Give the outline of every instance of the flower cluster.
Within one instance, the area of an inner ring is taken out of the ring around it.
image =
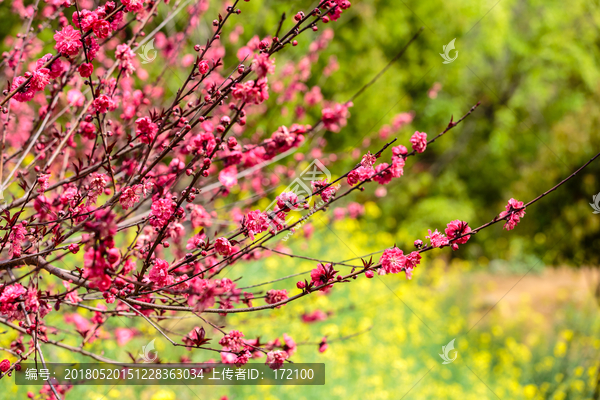
[[[508,203],[505,207],[505,211],[501,212],[499,216],[501,218],[508,218],[504,226],[505,229],[510,230],[514,229],[519,222],[521,218],[523,218],[525,214],[525,210],[524,203],[513,198],[511,198]]]
[[[245,335],[241,332],[236,330],[232,330],[222,338],[219,342],[220,346],[227,347],[227,350],[234,352],[239,352],[244,344],[242,338]]]
[[[254,235],[266,231],[269,227],[270,221],[268,215],[258,210],[254,210],[249,212],[245,217],[244,226],[246,230],[249,237],[254,241]]]
[[[335,281],[335,274],[339,271],[335,271],[331,263],[323,264],[319,263],[316,268],[311,271],[311,283],[315,286],[321,286]],[[326,292],[331,289],[332,285],[328,285],[318,289],[321,291]]]
[[[265,302],[268,304],[275,304],[288,299],[288,293],[286,289],[278,290],[273,289],[268,291],[266,295]],[[276,306],[276,308],[279,308],[283,305],[278,305],[280,306]]]
[[[454,220],[447,224],[447,228],[445,229],[445,233],[449,243],[452,243],[452,250],[458,250],[458,244],[465,244],[470,238],[469,232],[471,232],[471,228],[469,227],[467,222],[462,221],[458,220]]]
[[[81,37],[80,31],[74,29],[71,25],[66,25],[61,31],[57,31],[54,36],[54,40],[56,41],[55,49],[62,54],[66,56],[73,56],[78,54],[82,46]]]
[[[233,89],[232,94],[235,99],[241,100],[245,103],[254,104],[260,104],[269,99],[269,92],[268,81],[266,76],[255,81],[250,81],[243,83],[237,83]]]
[[[427,146],[427,134],[423,132],[420,132],[416,131],[411,138],[410,141],[412,145],[413,150],[417,151],[419,153],[423,153],[425,150]]]
[[[378,271],[378,275],[395,274],[404,271],[407,279],[411,279],[413,270],[416,266],[420,264],[421,256],[418,252],[412,252],[405,256],[402,250],[394,246],[393,248],[387,249],[384,251],[380,259],[381,266]]]
[[[331,106],[323,108],[322,113],[322,122],[325,128],[326,129],[335,132],[339,132],[347,123],[347,118],[349,118],[349,113],[348,109],[353,106],[353,102],[348,102],[350,103],[342,104],[336,103]]]

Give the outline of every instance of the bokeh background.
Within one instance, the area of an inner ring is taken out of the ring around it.
[[[526,202],[553,186],[600,151],[599,121],[600,117],[600,2],[596,0],[389,1],[357,0],[333,27],[335,36],[314,67],[307,86],[319,86],[325,98],[343,103],[372,79],[422,27],[421,35],[378,81],[355,99],[348,125],[339,133],[323,133],[326,144],[321,154],[311,149],[315,142],[308,143],[297,152],[325,160],[336,177],[357,161],[355,155],[382,147],[387,126],[397,114],[409,112],[414,114],[413,122],[388,136],[405,145],[415,129],[433,135],[442,131],[453,115],[455,120],[480,101],[479,109],[420,156],[408,161],[404,177],[387,186],[385,192],[373,185],[337,206],[355,202],[364,206],[364,215],[356,219],[335,218],[335,210],[314,217],[311,240],[300,232],[284,244],[296,254],[337,261],[355,258],[394,245],[410,250],[415,239],[424,239],[428,229],[442,229],[449,220],[462,219],[477,227],[499,213],[511,196]],[[600,399],[600,251],[600,216],[588,205],[600,190],[600,162],[596,162],[567,184],[530,208],[518,228],[507,233],[500,224],[483,231],[455,252],[447,250],[428,252],[410,282],[399,276],[360,279],[333,290],[329,296],[312,296],[278,310],[227,317],[227,325],[242,328],[247,337],[259,336],[271,339],[289,333],[300,344],[295,362],[326,362],[327,384],[321,387],[75,387],[66,398],[171,400],[180,399],[315,399],[596,399]],[[250,0],[237,20],[245,27],[239,42],[273,33],[283,11],[289,16],[315,5],[303,0],[288,1]],[[127,361],[126,351],[136,354],[156,333],[145,323],[116,319],[88,349]],[[275,256],[236,267],[229,278],[240,278],[239,286],[247,286],[315,268],[309,261]],[[262,119],[249,122],[255,131],[273,132],[279,125],[319,120],[320,108],[308,108],[300,121],[294,111],[303,100],[299,97],[282,102],[273,97]],[[6,2],[0,5],[0,37],[17,34],[22,24]],[[174,361],[185,355],[198,362],[207,359],[173,347],[158,336],[155,343],[161,360]],[[191,43],[204,42],[220,1],[213,1]],[[68,333],[78,316],[48,321],[66,330],[57,336],[76,346],[79,338]],[[442,365],[438,352],[454,338],[459,357],[452,364]],[[186,74],[176,63],[170,65],[167,83],[172,93]],[[26,392],[36,388],[16,387],[4,379],[0,385],[10,398],[24,398]],[[125,344],[118,344],[113,329],[134,327],[138,335]],[[442,47],[454,38],[458,59],[442,65]],[[163,326],[184,334],[200,321],[180,320]],[[297,60],[310,44],[307,39],[277,60]],[[229,199],[216,201],[215,210],[225,210],[231,202],[253,194],[234,190]],[[186,24],[185,11],[163,29],[167,36]],[[69,353],[50,348],[46,357],[57,361],[78,359]],[[264,290],[294,287],[295,278],[263,286]],[[301,318],[320,309],[327,317],[308,324]],[[145,65],[151,79],[159,75],[164,67],[156,63]],[[327,351],[319,354],[317,345],[324,335],[331,342]],[[225,65],[236,62],[234,47],[228,48]],[[5,347],[15,337],[3,332],[0,345]],[[298,161],[291,155],[278,163],[291,166]],[[293,179],[280,179],[281,190]],[[50,33],[42,38],[51,49]],[[266,199],[256,205],[265,208],[270,201]],[[3,40],[3,51],[11,44]]]

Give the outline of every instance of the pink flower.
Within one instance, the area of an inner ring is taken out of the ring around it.
[[[249,350],[245,349],[240,352],[240,353],[235,359],[233,363],[238,367],[239,367],[246,364],[252,356],[252,354]],[[220,400],[224,400],[223,398]]]
[[[315,310],[314,312],[302,315],[302,321],[306,323],[310,323],[319,321],[323,321],[327,319],[327,314],[321,310]]]
[[[425,150],[427,146],[427,134],[423,132],[423,133],[416,131],[411,138],[410,141],[412,145],[413,150],[417,151],[419,153],[423,153]]]
[[[377,159],[377,157],[373,155],[369,152],[366,153],[368,154],[366,154],[362,157],[361,164],[364,167],[373,167]]]
[[[46,68],[41,68],[31,73],[31,80],[30,82],[31,90],[40,91],[44,90],[45,86],[49,84],[50,82],[49,70]]]
[[[244,226],[247,230],[248,234],[253,241],[254,239],[254,235],[262,232],[268,230],[270,221],[268,215],[258,210],[254,210],[249,212],[246,216],[244,223]]]
[[[273,74],[275,70],[275,60],[269,58],[269,54],[265,53],[259,53],[255,58],[252,63],[253,70],[255,70],[259,78],[265,77],[268,74]]]
[[[455,240],[453,240],[455,237],[463,235],[471,232],[471,228],[469,227],[467,222],[462,221],[458,220],[454,220],[447,224],[447,228],[445,230],[446,235],[450,243],[457,244],[465,244],[470,238],[470,234]]]
[[[372,176],[375,175],[375,169],[372,167],[365,167],[361,165],[361,166],[351,171],[348,175],[348,184],[352,186],[356,185],[357,183],[371,179]]]
[[[10,320],[17,319],[23,319],[24,315],[21,307],[19,302],[24,301],[27,308],[29,305],[29,296],[27,296],[28,292],[21,284],[14,284],[4,288],[4,289],[0,295],[0,315],[6,317]]]
[[[448,239],[436,229],[432,234],[431,230],[427,230],[429,235],[425,237],[430,240],[432,246],[438,248],[448,245]]]
[[[159,199],[154,201],[151,207],[151,211],[149,221],[150,225],[156,228],[161,228],[166,225],[173,214],[175,210],[176,203],[169,199]]]
[[[54,79],[61,75],[64,71],[66,67],[66,63],[62,63],[59,57],[53,61],[51,65],[44,67],[45,64],[53,58],[53,55],[49,53],[44,56],[36,61],[36,70],[40,70],[48,68],[49,70],[48,74],[51,79]]]
[[[401,271],[405,268],[406,261],[406,257],[403,255],[403,251],[396,247],[393,247],[384,251],[380,259],[381,267],[379,270],[379,275],[384,275],[388,273],[397,273]]]
[[[333,266],[329,263],[324,265],[319,263],[316,268],[311,271],[311,282],[316,286],[320,286],[335,281],[335,275],[338,271],[334,270]],[[328,291],[332,286],[331,284],[320,289],[320,291]]]
[[[353,170],[348,174],[347,179],[347,183],[352,186],[353,186],[361,181],[360,180],[359,174],[357,170]]]
[[[127,210],[135,205],[140,200],[140,196],[136,193],[136,189],[139,185],[134,186],[136,187],[127,187],[123,189],[119,201],[123,209]]]
[[[79,66],[78,71],[81,76],[81,77],[86,78],[91,76],[93,72],[93,67],[92,63],[82,63],[80,67]]]
[[[37,180],[39,186],[37,190],[38,193],[43,193],[48,189],[49,185],[49,180],[50,174],[40,174]]]
[[[304,101],[310,106],[314,106],[319,103],[323,100],[323,96],[321,92],[321,90],[319,86],[315,86],[305,94]]]
[[[317,350],[321,353],[324,353],[328,348],[328,346],[326,336],[325,338],[324,336],[319,345],[319,349]]]
[[[115,329],[115,334],[117,341],[118,346],[123,346],[127,343],[134,337],[135,333],[132,329],[124,328],[119,328]]]
[[[54,38],[56,42],[55,49],[66,56],[70,56],[77,55],[79,51],[82,46],[81,39],[81,33],[73,28],[71,25],[67,25],[60,31],[56,31]]]
[[[85,40],[87,51],[87,57],[90,62],[94,60],[98,51],[99,51],[100,47],[98,43],[97,42],[96,38],[90,35],[85,38]]]
[[[143,8],[145,1],[143,0],[123,0],[122,2],[126,7],[126,11],[135,13],[141,11]]]
[[[343,10],[348,9],[351,5],[350,1],[348,0],[333,0],[331,1],[337,5],[338,6],[334,9],[333,9],[332,13],[328,14],[332,21],[337,21],[340,17],[343,11]],[[325,16],[324,21],[326,21],[325,17],[326,18],[329,18]]]
[[[218,179],[219,179],[220,183],[228,189],[234,186],[238,183],[237,176],[238,171],[236,165],[231,166],[227,167],[220,171]]]
[[[244,344],[243,340],[241,339],[245,335],[241,332],[236,330],[232,330],[222,338],[219,342],[219,344],[225,347],[229,350],[233,352],[237,352],[241,349]]]
[[[149,144],[154,140],[158,131],[158,127],[157,124],[153,123],[149,117],[143,117],[136,120],[136,135],[138,135],[142,143]]]
[[[268,304],[274,304],[288,299],[288,297],[287,290],[283,289],[282,290],[278,290],[272,289],[273,290],[269,290],[266,294],[265,302]],[[274,307],[280,309],[281,305]]]
[[[406,113],[401,113],[396,115],[393,119],[392,121],[392,125],[395,130],[399,130],[400,129],[404,126],[408,124],[412,121],[414,117],[414,113],[412,112],[404,112]]]
[[[91,122],[89,123],[85,121],[81,121],[79,129],[82,136],[88,139],[93,140],[96,138],[96,128],[95,124]]]
[[[88,200],[89,204],[94,204],[99,196],[103,194],[108,181],[108,177],[106,175],[98,173],[94,173],[91,180],[89,185]]]
[[[297,346],[294,340],[290,336],[285,333],[283,335],[284,341],[283,350],[287,352],[288,356],[290,357],[296,352],[297,348]]]
[[[394,157],[392,162],[392,166],[390,170],[392,177],[397,178],[401,177],[404,173],[403,168],[405,166],[405,162],[404,158],[400,157]]]
[[[67,314],[64,316],[64,320],[66,323],[74,325],[75,329],[79,331],[84,332],[91,329],[92,326],[89,320],[83,317],[82,315],[76,313],[74,314]]]
[[[199,248],[203,248],[205,245],[204,234],[199,234],[192,236],[187,242],[186,249],[191,250]]]
[[[386,163],[381,163],[375,168],[376,174],[373,179],[381,185],[384,185],[390,183],[393,177],[391,168],[387,168],[390,166]]]
[[[115,53],[115,58],[120,61],[119,65],[120,69],[124,71],[127,77],[131,75],[135,70],[135,68],[131,62],[135,56],[135,54],[127,44],[121,44],[117,46]]]
[[[24,295],[26,293],[26,289],[20,284],[17,283],[12,285],[5,287],[0,296],[0,304],[7,304],[16,303],[20,296]]]
[[[217,253],[223,256],[229,256],[232,252],[233,248],[231,244],[226,238],[222,237],[215,239],[215,243],[214,246]]]
[[[205,60],[203,60],[198,63],[198,70],[202,75],[206,74],[209,70],[210,68],[209,63]]]
[[[437,98],[438,94],[438,93],[442,88],[442,84],[438,82],[435,82],[431,88],[429,89],[428,94],[429,98],[433,99]]]
[[[405,272],[407,279],[411,280],[412,276],[412,272],[415,267],[420,264],[421,257],[420,253],[414,251],[409,254],[406,257]]]
[[[190,212],[190,218],[193,228],[204,227],[208,227],[212,226],[211,215],[201,205],[197,204],[189,204],[187,207]]]
[[[123,266],[123,274],[126,275],[133,271],[136,267],[136,263],[130,258],[126,260]]]
[[[149,277],[150,281],[154,283],[158,286],[164,286],[170,284],[169,279],[169,271],[168,273],[169,266],[169,262],[156,258],[154,265],[151,269],[149,273]]]
[[[369,167],[359,166],[355,171],[357,172],[359,180],[362,181],[366,181],[372,178],[372,176],[376,173],[374,169],[375,168]]]
[[[67,100],[68,104],[73,106],[76,107],[80,107],[84,104],[85,98],[85,96],[78,90],[76,89],[72,89],[67,92]]]
[[[104,20],[97,20],[92,26],[93,31],[96,36],[100,39],[104,39],[108,37],[110,33],[111,29],[110,23]]]
[[[107,250],[107,261],[114,267],[119,262],[121,258],[121,254],[117,248],[111,248]]]
[[[111,106],[111,100],[107,95],[103,94],[102,94],[95,99],[92,104],[94,108],[95,111],[102,114],[107,112]]]
[[[408,151],[405,146],[401,145],[399,145],[392,148],[392,152],[394,156],[399,157],[408,154]]]
[[[97,288],[102,291],[108,290],[112,282],[110,276],[105,274],[105,269],[110,267],[103,255],[100,251],[96,251],[91,247],[84,253],[84,272],[83,276],[91,281],[89,285],[93,288]]]
[[[235,99],[242,100],[247,103],[252,104],[260,104],[269,99],[268,86],[268,82],[266,77],[262,78],[259,78],[256,82],[252,81],[241,83],[237,83],[232,90],[232,94]]]
[[[36,91],[32,89],[30,85],[26,85],[18,91],[13,97],[16,101],[21,102],[27,102],[33,99]],[[24,76],[19,76],[14,79],[12,86],[9,90],[14,91],[22,84],[28,80]]]
[[[322,121],[324,125],[325,129],[329,130],[333,132],[339,132],[341,128],[347,124],[347,119],[349,116],[348,108],[354,105],[350,102],[345,104],[341,104],[337,103],[332,107],[327,107],[322,110]]]
[[[508,214],[509,216],[504,226],[505,229],[510,230],[514,229],[519,222],[520,222],[520,218],[524,217],[525,213],[524,203],[513,198],[511,198],[508,203],[505,207],[506,211],[501,212],[499,216],[501,218],[505,218]],[[515,211],[520,208],[522,210]]]
[[[295,210],[299,208],[297,204],[298,202],[298,196],[293,192],[284,192],[276,198],[279,209],[285,211]]]
[[[311,185],[313,188],[313,193],[319,192],[319,194],[325,203],[329,202],[334,196],[336,192],[336,187],[332,185],[333,186],[328,186],[329,184],[326,179],[319,181],[311,181]]]
[[[361,204],[356,202],[352,202],[348,204],[348,212],[350,217],[354,219],[355,219],[364,214],[364,206]]]
[[[117,11],[112,18],[111,25],[111,29],[114,31],[118,30],[121,25],[122,21],[123,21],[124,13],[123,11]],[[108,13],[108,7],[105,6],[107,11]],[[113,8],[110,12],[114,11],[114,6]],[[113,4],[115,3],[113,2],[109,2]],[[110,3],[105,3],[108,4]]]
[[[18,223],[12,227],[11,231],[8,238],[11,245],[9,249],[9,258],[17,258],[21,256],[22,249],[22,245],[25,239],[27,233],[27,229],[23,225],[22,223]]]
[[[287,352],[279,350],[275,351],[272,351],[268,353],[267,354],[266,363],[271,369],[276,370],[282,367],[285,360],[289,357]]]
[[[10,369],[11,365],[10,361],[7,359],[5,359],[0,362],[0,371],[4,373],[8,371]]]
[[[334,219],[337,220],[341,220],[346,216],[347,210],[344,208],[335,208],[334,211]]]
[[[72,17],[72,21],[76,28],[80,28],[84,31],[87,31],[91,29],[93,24],[98,20],[98,15],[94,12],[89,11],[91,10],[87,10],[83,9],[79,14],[77,11],[73,12]]]

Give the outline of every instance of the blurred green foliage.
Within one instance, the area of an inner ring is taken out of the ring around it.
[[[326,99],[344,102],[381,70],[422,26],[424,31],[397,63],[354,102],[349,123],[339,134],[327,133],[328,151],[350,154],[352,149],[362,146],[364,137],[373,139],[365,150],[378,150],[383,142],[376,133],[398,112],[415,111],[414,122],[397,133],[398,142],[405,145],[415,130],[428,132],[430,137],[444,130],[452,115],[456,120],[480,100],[482,105],[468,119],[430,147],[425,153],[408,162],[404,177],[389,184],[387,197],[377,200],[384,212],[369,228],[374,232],[385,226],[404,248],[410,248],[413,239],[425,237],[428,228],[441,229],[452,219],[465,219],[474,227],[490,220],[501,211],[509,198],[527,201],[546,191],[587,161],[600,150],[600,135],[596,132],[599,118],[600,57],[598,29],[600,14],[597,1],[576,0],[566,4],[560,1],[413,1],[399,2],[366,0],[355,3],[334,26],[335,38],[320,60],[308,85],[320,85]],[[527,210],[527,215],[516,230],[504,233],[499,225],[483,232],[461,251],[461,257],[499,259],[526,263],[532,257],[544,264],[597,265],[600,253],[600,220],[588,204],[600,189],[600,162],[588,166],[581,175]],[[251,1],[248,5],[258,12],[261,23],[245,36],[272,34],[282,11],[291,16],[303,2],[288,3]],[[443,46],[454,38],[459,57],[453,63],[444,65],[440,56]],[[272,132],[282,119],[279,109],[272,109],[258,126]],[[318,73],[327,63],[330,56],[336,56],[340,69],[327,78]],[[347,156],[344,163],[335,165],[334,172],[341,174],[357,161]],[[374,184],[370,189],[354,198],[362,202],[373,198]],[[429,98],[428,91],[437,81],[443,86],[437,97]],[[309,110],[305,123],[318,120],[320,110]],[[251,22],[256,16],[251,12],[241,16]],[[287,123],[296,122],[289,116]]]

